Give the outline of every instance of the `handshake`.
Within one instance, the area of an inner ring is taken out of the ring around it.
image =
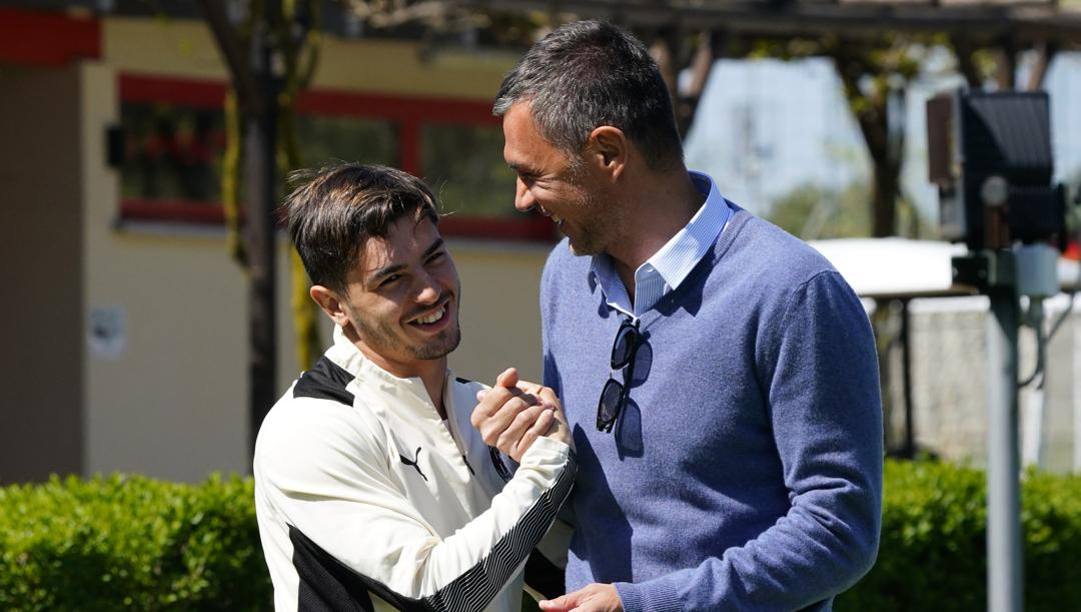
[[[478,403],[471,416],[471,423],[480,433],[485,443],[520,463],[523,455],[537,438],[544,436],[561,442],[573,448],[569,428],[559,400],[551,388],[525,381],[520,381],[516,368],[509,368],[499,375],[493,388],[476,393]]]

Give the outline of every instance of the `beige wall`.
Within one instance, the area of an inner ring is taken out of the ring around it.
[[[77,70],[71,69],[23,69],[4,67],[0,69],[0,197],[3,203],[4,221],[0,226],[0,260],[4,271],[0,334],[5,346],[0,354],[0,484],[44,479],[50,472],[77,473],[82,470],[82,344],[84,335],[80,262],[82,255],[79,149],[77,145],[80,124]]]
[[[349,40],[323,36],[319,61],[312,85],[318,88],[342,89],[408,95],[457,97],[490,100],[498,89],[504,75],[518,58],[511,55],[488,52],[482,53],[448,50],[425,51],[421,45],[413,42],[381,40]],[[226,80],[227,73],[220,59],[210,32],[201,21],[108,17],[103,20],[103,60],[118,71],[203,79]]]
[[[246,335],[246,277],[226,256],[223,231],[164,224],[117,224],[118,172],[104,165],[104,128],[117,120],[116,74],[126,71],[208,78],[224,78],[206,31],[196,23],[106,19],[104,61],[82,67],[83,124],[81,152],[85,206],[84,319],[92,309],[122,310],[126,319],[126,344],[122,353],[114,356],[87,351],[85,371],[86,437],[85,462],[86,472],[135,471],[167,479],[198,480],[215,470],[247,472]],[[464,301],[462,312],[463,343],[450,361],[457,375],[489,382],[504,368],[514,364],[530,379],[540,377],[540,360],[537,285],[549,245],[512,245],[481,241],[449,241],[462,278]],[[419,61],[416,49],[399,44],[328,41],[320,73],[321,85],[367,89],[491,97],[508,64],[471,70],[460,67],[444,74]],[[279,388],[283,391],[298,372],[289,309],[289,279],[284,238],[279,249]],[[359,70],[356,56],[374,65]],[[324,325],[324,342],[329,341],[329,329]]]
[[[244,471],[247,451],[244,388],[243,274],[226,257],[220,230],[204,236],[178,227],[116,228],[119,201],[118,172],[104,165],[104,129],[118,118],[114,70],[101,64],[84,67],[83,89],[85,121],[83,152],[86,180],[85,267],[87,308],[121,309],[126,322],[126,345],[120,355],[87,355],[87,472],[134,471],[170,479],[195,480],[214,470]]]
[[[549,250],[549,245],[513,245],[452,240],[449,245],[460,273],[462,284],[462,311],[461,318],[463,338],[460,348],[452,355],[451,366],[459,376],[492,384],[497,374],[507,367],[516,366],[524,378],[539,382],[541,374],[541,358],[538,289],[541,271]]]

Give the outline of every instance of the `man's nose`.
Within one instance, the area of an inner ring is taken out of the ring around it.
[[[416,302],[420,304],[435,304],[439,299],[441,294],[437,280],[431,274],[423,274],[419,276],[419,281],[416,290]]]
[[[522,180],[518,177],[516,183],[515,209],[523,213],[531,211],[535,206],[535,201],[530,192]]]

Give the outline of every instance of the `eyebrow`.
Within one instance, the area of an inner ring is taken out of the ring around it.
[[[407,267],[406,264],[398,263],[388,265],[375,271],[369,276],[369,282],[374,282],[392,274],[399,272]],[[444,240],[440,237],[435,240],[424,252],[422,257],[426,258],[433,254],[444,246]]]
[[[507,163],[508,167],[512,170],[520,175],[535,176],[540,173],[535,169],[525,165],[514,163]]]
[[[444,247],[444,241],[440,236],[425,250],[423,256],[427,257]]]

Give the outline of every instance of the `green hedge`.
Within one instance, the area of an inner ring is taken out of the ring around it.
[[[270,609],[271,589],[255,523],[252,480],[213,478],[196,486],[157,481],[137,476],[116,476],[88,480],[56,478],[42,485],[12,486],[0,490],[0,610],[245,610]]]
[[[883,521],[878,561],[866,577],[836,600],[836,611],[953,610],[986,610],[986,474],[981,471],[938,462],[886,462]],[[1029,472],[1022,485],[1022,528],[1026,539],[1024,569],[1025,610],[1081,610],[1081,477]]]
[[[255,526],[251,479],[215,477],[200,485],[183,485],[134,476],[114,476],[106,478],[53,480],[42,485],[0,487],[0,610],[246,610],[269,609],[271,590]],[[836,600],[836,610],[985,610],[985,517],[984,474],[979,471],[935,462],[887,462],[882,541],[877,565],[859,584]],[[1023,491],[1023,518],[1026,537],[1026,610],[1081,610],[1081,477],[1031,473],[1026,478]]]

